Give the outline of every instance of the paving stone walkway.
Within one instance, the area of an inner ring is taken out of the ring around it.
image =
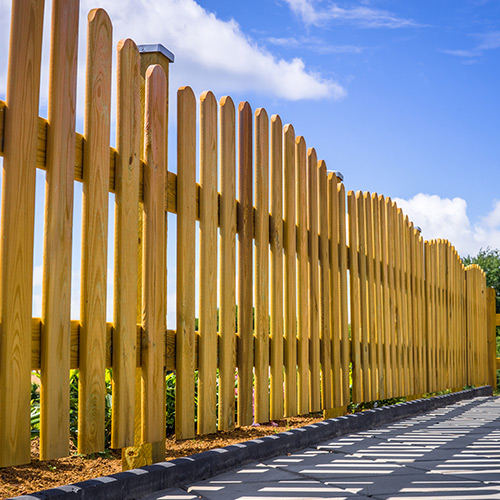
[[[500,397],[481,397],[463,401],[413,417],[370,430],[340,437],[290,455],[277,457],[264,462],[255,462],[215,477],[180,488],[166,490],[143,498],[143,500],[187,500],[191,499],[216,500],[362,499],[451,500],[500,499]]]

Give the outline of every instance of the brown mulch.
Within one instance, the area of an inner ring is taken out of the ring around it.
[[[72,483],[116,473],[121,471],[121,450],[114,450],[109,454],[109,458],[102,457],[90,458],[75,454],[69,457],[47,461],[39,461],[39,442],[37,438],[32,440],[32,460],[31,464],[0,469],[0,495],[1,499],[30,493]],[[239,427],[231,431],[221,431],[215,434],[198,436],[194,439],[176,441],[173,435],[166,438],[166,460],[170,460],[180,457],[187,456],[214,448],[218,448],[303,426],[324,420],[321,412],[304,416],[293,417],[258,426]]]

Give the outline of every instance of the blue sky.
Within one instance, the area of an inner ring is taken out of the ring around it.
[[[498,90],[500,71],[500,1],[491,0],[362,0],[355,2],[319,0],[261,0],[247,1],[197,0],[81,0],[77,130],[83,130],[86,13],[93,7],[105,7],[113,21],[115,42],[127,36],[140,43],[162,43],[177,56],[170,70],[171,114],[170,168],[175,171],[175,90],[182,85],[191,85],[197,94],[212,89],[218,98],[230,94],[236,102],[247,99],[254,109],[264,106],[269,114],[279,114],[284,123],[293,123],[296,133],[305,137],[308,146],[313,146],[330,169],[343,171],[347,189],[377,192],[394,198],[421,228],[426,239],[443,237],[451,240],[462,255],[477,253],[480,247],[500,247],[500,101]],[[5,99],[10,0],[0,0],[0,99]],[[46,116],[51,1],[47,0],[40,113]],[[41,242],[35,252],[35,267],[41,267]],[[43,177],[37,191],[43,193]]]

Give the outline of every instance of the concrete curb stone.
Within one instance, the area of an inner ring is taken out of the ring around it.
[[[254,461],[264,460],[310,447],[317,443],[343,435],[369,429],[398,420],[406,418],[467,399],[491,396],[493,391],[490,385],[426,399],[420,399],[395,405],[382,407],[336,418],[273,435],[204,452],[194,455],[107,476],[17,497],[24,500],[130,500],[137,499],[161,490],[200,481]]]

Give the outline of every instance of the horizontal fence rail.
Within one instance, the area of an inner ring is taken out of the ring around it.
[[[40,457],[48,459],[69,455],[69,370],[79,369],[78,418],[78,452],[87,454],[104,450],[105,370],[112,367],[112,408],[111,447],[128,449],[126,456],[148,452],[147,463],[164,459],[166,372],[176,371],[175,431],[178,439],[320,410],[328,417],[345,413],[348,404],[419,395],[469,385],[493,384],[496,376],[494,296],[487,290],[484,272],[477,266],[465,267],[453,246],[446,240],[426,240],[390,198],[372,193],[346,192],[342,181],[290,125],[245,102],[236,107],[229,96],[218,101],[210,91],[197,98],[188,86],[177,91],[177,174],[167,168],[169,59],[161,52],[139,51],[131,39],[118,42],[117,73],[116,148],[109,147],[112,48],[111,21],[101,8],[89,12],[85,125],[84,135],[75,132],[78,1],[53,1],[48,119],[38,117],[43,0],[14,0],[6,103],[0,100],[0,153],[3,158],[1,232],[0,353],[0,467],[30,462],[30,373],[39,369],[41,376]],[[32,298],[35,180],[36,168],[46,171],[42,318],[32,318]],[[70,313],[74,181],[83,186],[81,320],[71,320]],[[166,330],[167,253],[176,249],[176,330]],[[114,321],[106,322],[106,269],[109,244],[114,244]],[[108,192],[115,193],[115,235],[108,235]],[[176,230],[168,232],[166,213],[176,214]],[[125,460],[124,467],[142,464]]]

